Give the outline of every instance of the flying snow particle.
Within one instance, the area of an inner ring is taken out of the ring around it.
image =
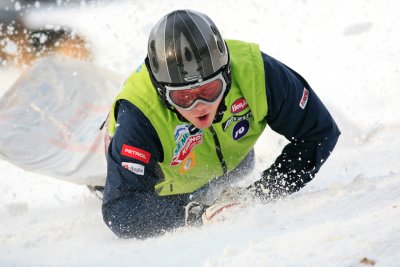
[[[361,34],[370,30],[371,29],[373,24],[370,22],[365,22],[363,23],[357,23],[346,27],[343,33],[344,36],[354,35]]]
[[[5,54],[16,55],[18,52],[18,48],[17,44],[13,41],[8,39],[6,42],[6,43],[3,49],[3,52],[7,53]]]
[[[47,35],[43,34],[42,33],[39,39],[40,43],[40,44],[44,44],[47,40],[48,39]]]
[[[16,0],[15,5],[14,7],[16,11],[20,11],[21,9],[21,5],[18,0],[17,2]]]

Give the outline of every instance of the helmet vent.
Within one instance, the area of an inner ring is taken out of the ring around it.
[[[155,50],[155,40],[152,40],[150,44],[150,48],[153,53],[157,52]]]
[[[192,59],[192,55],[189,49],[187,48],[189,47],[185,47],[185,51],[184,54],[187,61],[190,62]]]
[[[217,28],[212,25],[210,27],[212,31],[215,35],[218,35],[218,31]]]
[[[153,72],[156,73],[158,72],[159,68],[159,64],[155,57],[153,56],[151,60],[152,62]]]
[[[158,73],[159,69],[159,64],[156,57],[157,57],[156,53],[155,40],[152,40],[150,43],[150,49],[151,55],[149,52],[149,57],[151,56],[152,69],[153,73]]]
[[[220,40],[217,40],[217,45],[219,50],[223,55],[225,53],[225,49],[224,46]]]

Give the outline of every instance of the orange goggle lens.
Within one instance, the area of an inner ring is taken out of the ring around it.
[[[196,100],[200,99],[207,102],[213,102],[218,99],[221,94],[223,90],[223,82],[219,78],[208,83],[198,87],[194,88],[178,90],[169,90],[169,96],[170,100],[176,105],[183,108],[189,108],[194,104]]]

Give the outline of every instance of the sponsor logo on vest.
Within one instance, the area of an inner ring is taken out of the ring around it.
[[[300,101],[299,106],[303,109],[304,109],[308,101],[309,91],[305,88],[304,88],[302,97]]]
[[[236,116],[230,117],[227,121],[222,124],[223,131],[226,131],[233,122],[239,122],[247,119],[251,117],[252,117],[252,112],[250,111],[245,114],[241,116]]]
[[[234,114],[238,113],[242,111],[248,107],[248,104],[245,98],[243,97],[242,97],[238,99],[232,104],[230,111]]]
[[[192,151],[189,156],[181,163],[180,173],[182,174],[186,172],[191,170],[191,169],[195,168],[196,164],[195,155]]]
[[[149,163],[151,155],[150,153],[139,148],[138,148],[124,144],[123,145],[121,151],[121,155],[128,157],[133,158],[140,161],[147,163]]]
[[[203,134],[203,130],[196,131],[196,134],[191,135],[189,131],[189,125],[185,124],[186,125],[179,125],[175,128],[174,135],[176,146],[172,160],[170,165],[174,166],[179,164],[183,162],[187,158],[194,148],[197,145],[202,143]]]
[[[232,132],[232,136],[234,140],[238,140],[240,139],[247,134],[248,131],[250,126],[249,122],[246,120],[245,120],[238,122],[234,127]]]
[[[190,166],[191,167],[193,159],[192,161],[192,158],[189,158],[187,159],[185,164],[183,164],[183,170],[185,171],[189,170]]]
[[[187,124],[183,125],[178,125],[175,129],[174,133],[174,137],[175,141],[180,137],[178,136],[182,136],[186,134],[185,133],[189,132],[189,125]]]
[[[144,175],[144,169],[145,169],[143,165],[138,164],[130,162],[122,162],[121,165],[126,169],[127,169],[132,172],[138,175]]]

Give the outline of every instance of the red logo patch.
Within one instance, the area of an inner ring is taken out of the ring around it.
[[[302,97],[300,101],[299,106],[303,109],[304,109],[306,105],[308,100],[309,92],[306,88],[304,88]]]
[[[151,155],[151,154],[146,151],[143,150],[135,147],[124,144],[123,145],[121,151],[121,155],[136,159],[143,162],[148,163],[150,163],[149,162]]]
[[[184,159],[188,156],[195,146],[202,143],[202,134],[198,134],[200,135],[194,135],[189,137],[186,142],[177,155],[173,157],[171,164],[173,166],[180,164]]]
[[[232,105],[230,110],[232,114],[238,113],[242,111],[248,107],[248,104],[245,98],[243,97],[238,99],[232,104]]]

